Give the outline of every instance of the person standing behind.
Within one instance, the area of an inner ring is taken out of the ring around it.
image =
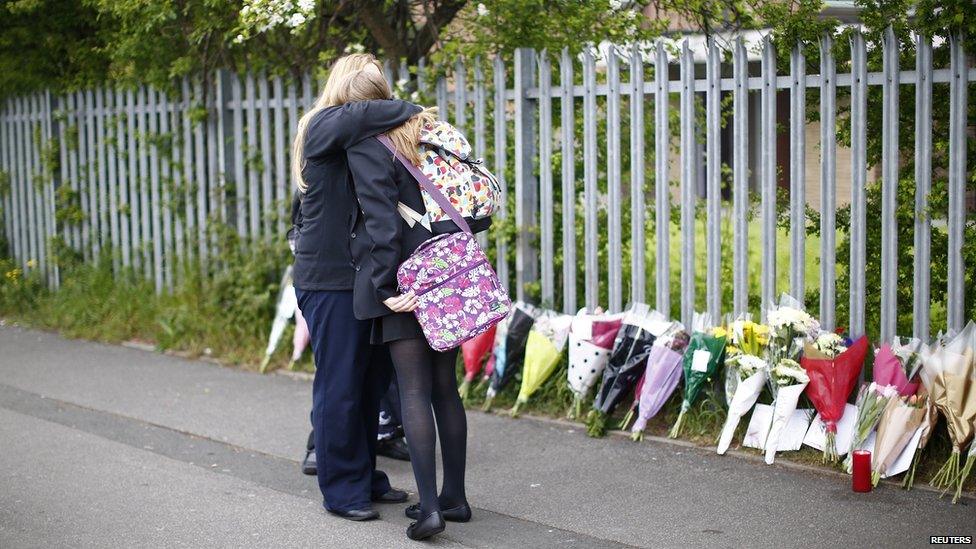
[[[376,453],[393,459],[409,461],[409,453],[404,438],[399,405],[398,389],[395,374],[391,379],[388,389],[381,400],[380,405]],[[293,194],[291,208],[291,226],[287,232],[286,238],[293,256],[295,252],[298,233],[301,226],[301,206],[302,194],[296,190]],[[306,451],[301,464],[302,473],[312,476],[317,476],[317,465],[315,452],[314,429],[307,436]],[[296,334],[302,324],[307,333],[307,326],[299,308],[296,312]]]
[[[313,108],[300,119],[292,151],[292,175],[304,197],[300,205],[301,221],[296,244],[294,278],[299,307],[308,322],[316,368],[313,384],[312,420],[317,461],[317,476],[327,512],[352,520],[370,520],[379,517],[370,502],[403,502],[408,494],[391,488],[387,475],[375,469],[377,428],[380,400],[387,388],[391,371],[390,359],[385,347],[369,345],[371,323],[354,318],[352,289],[355,273],[361,268],[350,256],[350,242],[357,237],[350,230],[358,209],[343,149],[398,125],[421,110],[416,105],[396,100],[371,101],[342,105],[336,99],[336,84],[347,74],[365,68],[381,73],[381,68],[373,55],[355,54],[341,58],[333,65],[324,89]]]

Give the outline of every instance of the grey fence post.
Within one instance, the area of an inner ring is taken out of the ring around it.
[[[577,247],[575,226],[576,186],[574,143],[575,129],[574,117],[573,66],[568,48],[563,48],[560,59],[560,65],[562,156],[562,206],[563,254],[563,311],[568,314],[576,313],[577,300],[576,291]]]
[[[761,233],[762,259],[761,286],[762,304],[761,317],[764,321],[766,313],[773,305],[777,290],[776,285],[776,201],[777,175],[776,141],[776,57],[772,40],[768,36],[764,42],[762,54],[761,128],[760,133],[761,162],[759,171],[761,192]]]
[[[916,34],[916,73],[917,77],[915,103],[915,180],[916,184],[915,201],[914,241],[913,336],[928,342],[930,330],[930,319],[931,223],[928,213],[928,201],[931,190],[932,118],[932,56],[931,37]]]
[[[805,157],[806,146],[805,142],[806,120],[806,59],[801,47],[797,44],[791,53],[790,124],[790,239],[791,243],[790,264],[790,293],[802,304],[805,300],[805,259],[806,221],[805,208],[806,204]]]
[[[496,55],[493,61],[494,105],[494,120],[493,124],[494,136],[494,172],[501,188],[501,208],[497,215],[503,222],[508,218],[507,181],[506,173],[507,167],[507,139],[506,100],[505,96],[506,88],[506,75],[504,62],[500,56]],[[510,280],[508,262],[508,244],[504,235],[500,235],[496,242],[496,267],[499,278],[505,287],[509,288]]]
[[[552,126],[551,107],[552,103],[551,86],[551,65],[547,51],[543,50],[538,57],[539,122],[538,127],[539,151],[540,206],[539,210],[540,222],[541,276],[541,301],[546,307],[555,308],[554,281],[553,177],[552,170]]]
[[[707,214],[706,233],[706,256],[707,260],[706,283],[706,310],[711,314],[713,321],[718,322],[721,314],[721,257],[722,253],[721,224],[721,142],[720,138],[721,94],[721,59],[718,48],[713,39],[709,39],[707,48],[706,73],[707,86],[706,97],[706,207]]]
[[[697,199],[696,190],[696,170],[699,162],[696,129],[694,88],[695,72],[695,62],[687,39],[683,41],[680,59],[681,89],[680,113],[681,117],[681,213],[680,217],[681,231],[681,268],[680,275],[681,297],[681,321],[686,327],[691,325],[695,308],[695,211]]]
[[[56,199],[57,188],[64,182],[65,165],[62,159],[60,169],[56,174],[53,169],[49,171],[52,179],[46,184],[47,202],[48,244],[49,270],[48,287],[56,290],[60,284],[60,275],[57,259],[50,248],[51,240],[59,235],[57,224]],[[64,144],[62,123],[58,119],[55,114],[61,106],[60,98],[52,98],[50,91],[45,89],[44,100],[46,107],[46,136],[49,141],[58,140],[60,157],[64,158]]]
[[[630,139],[631,231],[631,302],[645,302],[646,279],[645,274],[645,217],[646,213],[644,189],[645,152],[644,135],[645,124],[644,119],[644,70],[643,59],[639,45],[635,43],[631,45],[629,62],[630,66]]]
[[[950,38],[950,133],[948,200],[948,253],[947,328],[954,331],[962,330],[964,322],[964,294],[965,290],[963,257],[962,252],[966,219],[966,208],[965,204],[967,180],[967,125],[966,121],[968,83],[966,78],[967,62],[962,36],[954,35]]]
[[[538,252],[533,239],[533,231],[537,224],[538,200],[538,182],[535,175],[536,145],[535,140],[535,120],[537,103],[528,98],[528,90],[536,81],[536,54],[531,48],[518,48],[515,53],[514,80],[515,136],[515,220],[517,225],[516,242],[516,295],[519,300],[524,300],[526,285],[538,281]]]
[[[213,111],[216,115],[215,125],[208,125],[208,134],[216,133],[218,179],[216,181],[218,189],[203,189],[200,196],[212,200],[216,193],[219,197],[216,206],[212,201],[209,205],[209,216],[204,203],[200,205],[201,210],[198,215],[203,223],[209,223],[208,217],[218,213],[217,219],[231,226],[239,226],[243,221],[243,203],[239,203],[238,197],[244,181],[238,181],[237,168],[237,158],[240,154],[241,141],[233,140],[228,148],[228,137],[234,134],[234,119],[239,111],[231,111],[228,104],[234,82],[239,86],[238,77],[225,70],[221,70],[216,81]],[[227,197],[226,188],[229,174],[235,174],[232,180],[235,190],[235,197],[233,202]],[[200,227],[202,237],[206,233],[205,224]],[[297,105],[300,101],[296,93],[292,97]],[[201,254],[206,256],[206,250],[201,249]],[[235,204],[233,208],[228,207],[231,203]]]
[[[597,233],[597,180],[598,176],[597,165],[597,124],[596,71],[594,54],[591,46],[583,49],[583,85],[584,89],[583,108],[583,157],[584,179],[584,270],[585,306],[592,311],[599,305],[599,271],[597,247],[598,238]]]
[[[897,189],[899,181],[898,153],[899,81],[899,45],[893,29],[889,27],[884,35],[883,50],[883,102],[884,108],[882,122],[882,159],[881,164],[882,180],[881,229],[881,303],[880,338],[882,342],[890,341],[896,332],[897,318],[897,247]]]
[[[851,40],[851,183],[850,290],[850,307],[849,330],[851,335],[856,337],[865,334],[865,279],[866,231],[865,190],[867,169],[866,164],[866,110],[867,104],[866,47],[863,35],[855,33]]]
[[[454,125],[463,133],[466,131],[466,109],[467,105],[466,86],[466,69],[461,56],[458,56],[455,65],[454,75],[455,89],[454,109],[455,113]]]
[[[748,158],[748,129],[749,123],[748,103],[749,99],[748,76],[748,61],[744,42],[741,36],[736,43],[733,55],[734,94],[733,107],[733,127],[736,138],[733,145],[733,309],[736,315],[746,312],[748,305],[748,209],[749,205],[748,182],[749,173]]]
[[[607,195],[607,232],[608,308],[610,312],[619,312],[622,307],[622,250],[621,187],[620,106],[621,102],[619,70],[619,57],[614,46],[608,46],[607,51],[606,151]]]
[[[658,41],[655,50],[655,222],[656,248],[655,299],[657,310],[671,317],[670,282],[670,185],[668,172],[669,164],[669,145],[668,112],[670,96],[668,89],[669,81],[669,63],[663,42]]]
[[[820,184],[821,188],[821,231],[820,318],[823,329],[833,330],[835,325],[836,249],[836,225],[835,220],[836,198],[836,113],[835,109],[836,93],[836,66],[832,51],[832,38],[828,35],[821,39],[820,87],[821,157]]]

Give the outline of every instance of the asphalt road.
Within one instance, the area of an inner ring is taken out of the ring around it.
[[[382,520],[364,524],[351,523],[325,514],[314,479],[298,474],[307,430],[310,383],[281,376],[259,374],[122,347],[67,340],[51,334],[6,326],[0,329],[0,547],[388,547],[418,546],[405,538],[402,506],[381,506]],[[954,506],[925,491],[905,492],[885,486],[868,495],[852,494],[846,477],[774,465],[659,441],[636,444],[617,437],[593,441],[578,427],[523,418],[515,420],[470,411],[468,493],[476,515],[471,524],[452,524],[430,546],[505,547],[776,547],[927,546],[931,535],[976,535],[976,502],[970,499]],[[414,486],[408,463],[380,459],[395,485],[410,490]]]

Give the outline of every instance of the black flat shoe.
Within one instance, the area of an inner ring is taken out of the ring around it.
[[[443,532],[446,526],[444,520],[439,512],[433,512],[421,520],[413,523],[407,528],[407,536],[413,540],[421,540],[429,538],[439,533]]]
[[[317,464],[314,441],[314,430],[308,434],[306,449],[306,454],[301,465],[302,474],[313,476],[317,474]]]
[[[470,506],[466,503],[461,505],[451,508],[441,510],[441,514],[444,520],[454,522],[467,522],[471,520],[472,514]],[[405,508],[405,515],[414,520],[419,520],[421,516],[420,504],[418,503]]]
[[[408,496],[407,492],[393,488],[390,489],[390,490],[383,494],[371,498],[373,502],[393,504],[406,502],[408,500]]]
[[[329,513],[342,518],[353,521],[367,521],[379,518],[379,513],[375,510],[368,508],[364,509],[348,510],[344,511],[327,509]]]
[[[301,469],[303,474],[313,476],[317,475],[317,466],[316,455],[314,450],[308,450],[306,455],[301,465]]]
[[[377,454],[393,459],[404,461],[409,461],[410,457],[407,443],[403,437],[394,439],[378,441],[377,446]]]

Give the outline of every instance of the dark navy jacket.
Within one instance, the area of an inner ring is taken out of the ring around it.
[[[301,201],[295,253],[294,274],[295,288],[302,290],[353,290],[355,267],[350,249],[350,237],[358,209],[347,163],[346,149],[361,141],[400,125],[422,109],[414,104],[397,100],[377,100],[351,103],[324,109],[315,115],[309,125],[304,145],[305,164],[302,174],[309,187]]]
[[[381,302],[399,294],[395,275],[399,267],[422,243],[434,235],[418,223],[411,228],[397,212],[397,203],[402,202],[421,214],[426,212],[418,182],[384,145],[374,138],[361,141],[347,150],[348,163],[360,205],[354,224],[351,242],[355,269],[354,314],[360,320],[382,317],[393,312]]]

